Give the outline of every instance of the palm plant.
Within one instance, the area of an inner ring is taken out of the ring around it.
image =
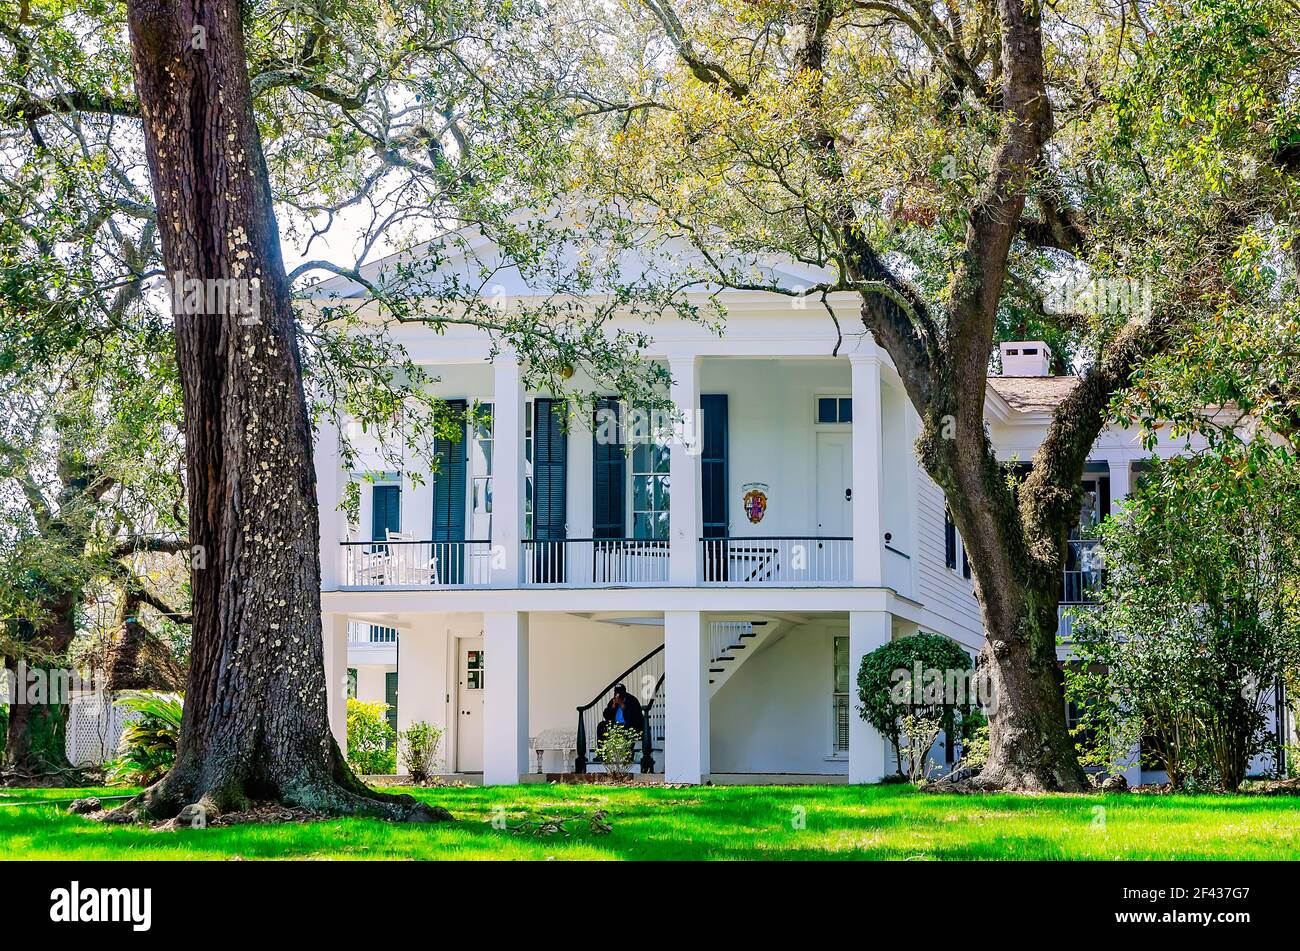
[[[116,703],[135,715],[128,723],[123,733],[118,752],[120,756],[109,765],[109,777],[112,782],[147,786],[159,779],[171,768],[175,758],[183,710],[183,700],[180,694],[149,691],[125,693]]]

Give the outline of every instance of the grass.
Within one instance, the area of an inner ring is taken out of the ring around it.
[[[903,786],[708,787],[683,789],[583,786],[417,789],[420,798],[447,806],[460,821],[453,824],[395,825],[360,818],[291,825],[249,825],[178,832],[104,825],[64,812],[65,806],[50,802],[85,795],[122,795],[119,789],[50,790],[0,789],[0,859],[138,860],[260,858],[327,859],[923,859],[1300,859],[1300,800],[1289,797],[1213,796],[944,796],[920,794]],[[572,836],[519,834],[493,826],[494,817],[512,822],[590,813],[607,809],[613,832],[595,835],[584,821],[572,823]]]

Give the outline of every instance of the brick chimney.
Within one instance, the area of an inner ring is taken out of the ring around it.
[[[1052,359],[1050,350],[1044,341],[1011,341],[999,343],[1002,366],[1002,376],[1011,377],[1042,377],[1052,375],[1050,369]]]

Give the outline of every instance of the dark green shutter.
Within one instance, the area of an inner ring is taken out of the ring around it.
[[[622,446],[620,405],[618,399],[602,398],[597,400],[593,425],[593,538],[626,538],[626,457]],[[601,421],[610,414],[615,422],[613,428]],[[597,438],[603,432],[613,438],[604,444]]]
[[[396,732],[397,726],[398,682],[398,672],[385,672],[385,701],[388,705],[386,716],[389,724]]]
[[[383,541],[387,539],[387,531],[400,532],[400,485],[374,485],[372,489],[372,540]]]
[[[701,399],[702,422],[701,471],[702,534],[705,539],[722,539],[728,535],[728,397],[724,394],[702,394]],[[727,542],[706,542],[703,546],[705,580],[711,581],[726,581],[728,576]]]
[[[565,539],[566,531],[567,441],[564,429],[565,405],[563,401],[538,398],[535,403],[534,448],[534,538],[541,540]]]
[[[433,479],[433,519],[431,539],[435,542],[457,542],[465,540],[465,512],[466,508],[467,464],[464,415],[467,407],[466,400],[450,400],[445,403],[449,412],[458,418],[458,435],[453,439],[435,438],[434,446],[438,467]],[[440,584],[458,584],[464,580],[464,546],[434,546],[434,550],[438,557],[438,573]]]
[[[728,532],[727,448],[728,436],[728,397],[724,394],[706,394],[701,396],[702,424],[703,428],[701,465],[702,487],[702,531],[705,538],[725,537]]]
[[[954,570],[957,568],[957,537],[955,524],[949,510],[945,508],[944,538],[945,542],[945,562],[947,567]]]
[[[567,436],[564,427],[566,409],[563,401],[548,399],[535,399],[533,482],[534,483],[533,534],[534,540],[547,541],[563,540],[566,536],[567,508]],[[550,583],[562,582],[565,578],[564,545],[548,545],[535,548],[534,572],[537,579]]]

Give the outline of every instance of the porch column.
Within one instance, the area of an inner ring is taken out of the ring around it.
[[[1125,502],[1131,490],[1131,460],[1125,458],[1107,460],[1110,474],[1110,508],[1112,514],[1118,512]],[[1117,751],[1116,771],[1122,773],[1130,787],[1141,784],[1141,747],[1139,741],[1126,750]]]
[[[1118,460],[1108,460],[1110,479],[1110,499],[1112,512],[1117,511],[1117,507],[1125,502],[1131,490],[1130,460],[1126,458]]]
[[[446,630],[445,624],[436,623],[434,614],[414,615],[408,627],[399,629],[397,666],[398,682],[397,727],[399,732],[408,729],[413,723],[426,722],[445,730],[449,726]],[[438,765],[439,770],[452,771],[446,761],[448,746],[444,742],[441,755],[445,758]],[[399,757],[398,771],[403,774],[407,772]]]
[[[521,547],[525,508],[524,443],[524,396],[518,359],[513,351],[505,351],[494,358],[493,436],[491,541],[492,545],[492,580],[494,585],[513,588],[519,587]]]
[[[483,618],[486,677],[484,700],[484,781],[486,785],[517,784],[521,775],[528,771],[529,709],[528,658],[528,614],[523,611],[484,612]]]
[[[666,707],[665,712],[665,782],[699,784],[707,778],[710,770],[710,699],[708,677],[708,640],[702,613],[694,611],[665,611],[664,622]]]
[[[879,352],[873,338],[867,336],[861,351],[849,355],[851,366],[853,415],[852,428],[852,502],[853,582],[858,585],[877,587],[883,584],[881,498],[883,466],[880,367]]]
[[[593,476],[594,435],[592,431],[593,421],[590,415],[584,420],[579,413],[571,413],[569,421],[570,429],[567,444],[567,474],[568,478],[566,503],[567,509],[568,535],[572,538],[591,538],[593,534],[593,511],[594,507]],[[571,410],[575,404],[570,403]]]
[[[318,500],[321,591],[336,591],[339,587],[343,555],[340,543],[346,538],[345,515],[338,507],[342,498],[344,478],[341,469],[338,429],[333,420],[327,417],[321,420],[319,431],[315,434],[314,461]]]
[[[677,427],[670,445],[670,530],[669,579],[673,584],[694,586],[699,583],[699,539],[702,531],[701,480],[701,459],[702,443],[698,424],[700,417],[700,356],[693,354],[669,357],[669,366],[672,377],[670,396],[677,410],[685,418]]]
[[[861,710],[856,691],[857,674],[864,656],[871,651],[889,642],[891,638],[891,614],[881,611],[862,611],[849,613],[849,670],[850,694],[849,743],[849,782],[855,784],[880,782],[885,773],[885,738],[861,717]]]
[[[331,731],[341,750],[346,754],[346,707],[348,680],[348,615],[340,613],[322,613],[322,628],[327,707],[327,714]]]

